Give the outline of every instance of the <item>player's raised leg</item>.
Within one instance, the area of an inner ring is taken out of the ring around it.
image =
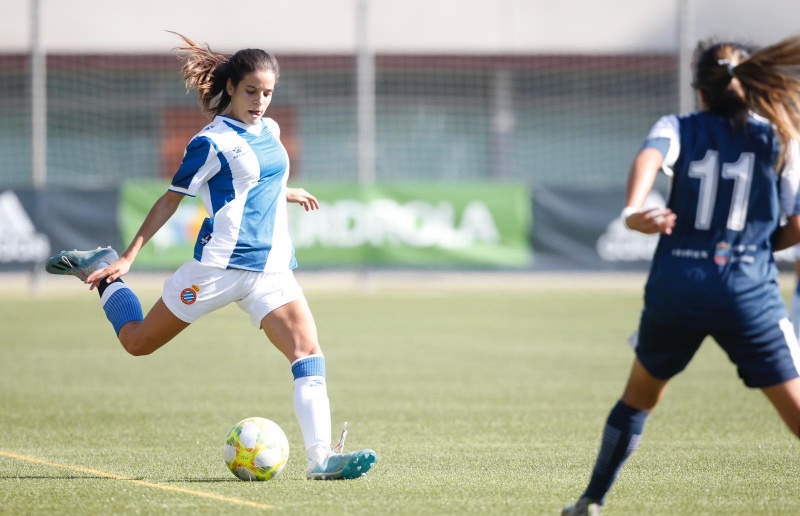
[[[104,279],[97,284],[102,306],[118,337],[126,351],[135,356],[147,355],[164,345],[189,325],[173,315],[160,298],[145,319],[138,296],[119,277],[114,281],[108,284]],[[118,261],[118,255],[113,248],[107,247],[86,251],[64,251],[50,258],[46,264],[46,269],[49,273],[61,275],[72,275],[85,282],[92,273]]]
[[[123,326],[117,336],[127,352],[134,356],[142,356],[151,354],[170,341],[182,331],[190,325],[177,317],[172,313],[160,297],[142,321],[131,321]]]
[[[138,298],[133,292],[120,278],[110,284],[102,280],[98,285],[98,290],[103,308],[117,335],[119,335],[122,328],[130,322],[141,322],[143,318],[142,308]],[[119,258],[115,250],[109,247],[86,251],[64,251],[50,258],[45,265],[48,273],[62,275],[72,275],[85,282],[92,273],[116,262]]]

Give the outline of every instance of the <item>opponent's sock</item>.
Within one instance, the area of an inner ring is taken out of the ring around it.
[[[644,425],[649,413],[629,406],[619,401],[609,414],[603,434],[602,441],[589,485],[582,496],[595,500],[602,505],[606,494],[610,489],[627,459],[636,449],[640,442]]]
[[[312,355],[297,360],[292,363],[291,367],[294,378],[294,409],[301,431],[309,460],[314,461],[330,452],[331,446],[331,424],[330,407],[325,376],[325,358],[321,355]]]
[[[131,289],[123,282],[119,278],[117,280],[104,286],[101,293],[101,303],[108,319],[112,324],[117,335],[125,324],[132,321],[143,321],[143,314],[140,301]]]

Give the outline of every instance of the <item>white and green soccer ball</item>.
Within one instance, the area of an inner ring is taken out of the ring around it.
[[[287,462],[289,454],[289,447],[287,438],[281,427],[269,419],[258,417],[249,417],[235,424],[228,433],[223,448],[223,456],[227,466],[234,475],[243,480],[258,481],[266,481],[278,476],[283,470]]]

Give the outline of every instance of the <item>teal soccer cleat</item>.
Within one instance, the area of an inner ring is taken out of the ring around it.
[[[72,275],[77,277],[83,281],[93,272],[108,264],[111,264],[119,259],[116,251],[112,247],[99,248],[88,251],[64,251],[50,258],[47,262],[45,268],[48,273],[60,275]]]
[[[344,441],[347,433],[346,428],[348,423],[345,423],[339,443],[333,449],[331,453],[309,464],[307,471],[307,478],[315,480],[334,480],[341,479],[345,480],[359,478],[368,472],[376,460],[376,453],[370,449],[365,449],[353,452],[343,453]]]

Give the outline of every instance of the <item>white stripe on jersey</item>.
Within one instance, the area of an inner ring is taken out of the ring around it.
[[[289,228],[287,212],[287,203],[285,191],[288,174],[285,174],[282,183],[282,193],[277,200],[278,205],[275,214],[274,230],[272,237],[272,247],[271,251],[267,257],[267,262],[265,266],[265,271],[278,271],[283,270],[287,267],[287,263],[294,264],[294,249],[289,232]]]
[[[779,325],[784,335],[795,368],[798,373],[800,373],[800,344],[798,344],[798,340],[794,326],[788,318],[784,318],[779,321]]]

